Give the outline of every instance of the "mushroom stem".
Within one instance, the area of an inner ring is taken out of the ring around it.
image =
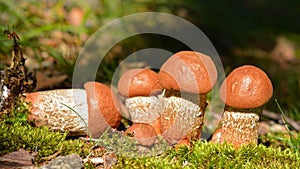
[[[88,133],[85,125],[88,121],[88,108],[86,91],[82,89],[59,89],[61,90],[40,91],[42,92],[25,93],[26,101],[31,103],[29,107],[31,113],[28,120],[32,120],[37,126],[46,125],[52,130],[65,132],[66,131],[70,132],[69,135],[73,136],[84,135]],[[70,108],[70,107],[76,111],[75,114]],[[77,112],[81,118],[76,114]]]
[[[222,140],[226,142],[231,143],[237,148],[242,145],[252,143],[257,144],[258,133],[259,123],[259,114],[255,112],[253,112],[253,110],[260,111],[261,111],[261,108],[256,108],[258,109],[254,109],[253,108],[252,112],[247,111],[247,109],[241,110],[225,110],[223,115],[222,126]]]
[[[171,134],[173,139],[177,140],[177,141],[186,137],[190,140],[198,140],[201,136],[203,122],[206,105],[207,105],[206,100],[206,94],[195,94],[186,92],[182,92],[173,90],[166,90],[166,97],[164,100],[164,110],[161,116],[161,125],[162,133],[165,133],[166,136]],[[174,142],[173,141],[166,139],[170,142]],[[176,134],[173,133],[176,131]]]
[[[146,123],[150,125],[156,130],[157,134],[161,134],[160,123],[160,116],[162,108],[162,104],[160,100],[160,99],[155,96],[151,96],[147,97],[143,96],[139,96],[137,97],[127,98],[125,101],[125,105],[130,115],[130,120],[134,122],[135,123]]]

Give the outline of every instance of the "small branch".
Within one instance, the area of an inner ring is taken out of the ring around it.
[[[282,120],[281,114],[279,113],[272,112],[267,110],[263,110],[262,116],[264,116],[273,120],[277,120],[278,121]],[[285,117],[286,122],[297,131],[300,131],[300,124],[299,124],[295,121],[287,117]]]
[[[55,158],[60,154],[61,154],[63,146],[64,145],[62,145],[59,150],[55,153],[49,156],[41,158],[41,160],[48,161],[49,161]]]

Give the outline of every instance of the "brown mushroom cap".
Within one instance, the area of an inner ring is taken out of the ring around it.
[[[144,146],[149,146],[153,145],[156,138],[157,134],[154,128],[150,125],[146,123],[135,123],[125,131],[125,134],[129,135],[133,135],[133,138],[137,139],[138,143]]]
[[[177,53],[172,56],[162,65],[161,70],[158,74],[160,83],[165,89],[169,90],[173,89],[174,90],[186,91],[192,93],[197,93],[204,94],[210,91],[216,82],[217,78],[217,71],[214,63],[209,56],[205,55],[201,53],[190,51],[182,51]]]
[[[264,104],[272,97],[273,91],[272,83],[266,73],[260,69],[254,66],[250,65],[245,65],[235,69],[230,73],[221,86],[220,91],[220,98],[224,101],[226,105],[236,108],[256,108],[261,106]]]
[[[104,131],[110,126],[113,128],[117,128],[119,125],[122,117],[118,110],[120,109],[120,105],[118,103],[115,95],[113,94],[111,89],[107,86],[101,83],[93,82],[88,82],[84,84],[84,87],[87,93],[88,109],[89,113],[88,120],[88,126],[89,130],[92,134],[92,137],[97,137],[101,136]]]
[[[143,69],[135,68],[137,69],[132,69],[124,73],[119,80],[118,85],[118,90],[121,95],[129,97],[142,96],[148,96],[162,90],[162,88],[159,82],[158,78],[157,73],[149,69]]]

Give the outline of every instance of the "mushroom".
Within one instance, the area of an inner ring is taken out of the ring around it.
[[[233,70],[228,76],[222,84],[220,90],[220,96],[223,101],[226,104],[222,119],[222,125],[221,140],[226,142],[231,143],[237,148],[244,144],[253,143],[257,144],[259,121],[261,112],[262,114],[263,105],[272,97],[273,89],[272,84],[269,78],[265,72],[258,68],[254,66],[250,65],[244,65]]]
[[[132,137],[136,140],[139,145],[145,146],[149,146],[153,145],[156,139],[157,134],[155,130],[151,125],[144,123],[135,123],[125,131],[125,133],[126,135]]]
[[[161,102],[157,95],[161,92],[162,88],[158,80],[157,73],[149,69],[143,69],[135,68],[137,69],[132,69],[124,73],[119,80],[118,84],[118,88],[119,94],[125,97],[125,105],[130,115],[130,120],[135,123],[148,123],[154,127],[158,134],[160,134],[160,115],[162,108]]]
[[[85,89],[65,89],[53,90],[29,93],[25,93],[26,99],[24,100],[31,103],[29,108],[31,113],[28,120],[33,120],[37,126],[46,125],[52,130],[67,132],[70,132],[70,136],[87,135],[89,130],[93,137],[99,137],[109,126],[116,128],[120,125],[121,116],[118,111],[119,105],[114,100],[115,95],[111,92],[110,88],[103,84],[95,82],[88,82],[84,84]],[[86,124],[88,124],[88,129],[86,128]]]
[[[165,90],[165,97],[163,102],[164,108],[161,118],[161,124],[162,134],[166,141],[173,145],[178,141],[186,137],[189,140],[198,140],[201,136],[202,125],[206,106],[206,95],[212,88],[216,82],[217,78],[217,71],[214,63],[210,57],[202,53],[190,51],[181,51],[172,56],[163,64],[159,73],[158,74],[159,80],[162,86]]]

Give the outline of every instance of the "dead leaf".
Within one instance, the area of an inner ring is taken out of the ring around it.
[[[53,76],[55,77],[49,77],[40,72],[37,72],[36,75],[37,83],[36,90],[39,90],[47,88],[54,88],[52,87],[56,86],[60,84],[67,79],[67,75]]]

